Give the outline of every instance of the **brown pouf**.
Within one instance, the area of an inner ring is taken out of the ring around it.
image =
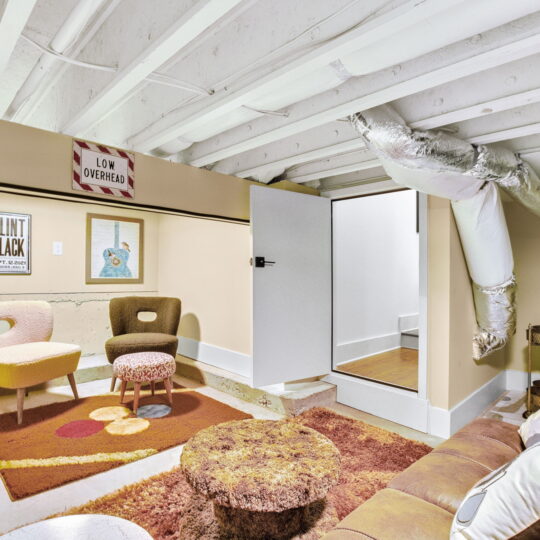
[[[329,489],[338,482],[340,469],[340,454],[332,442],[320,433],[310,428],[290,422],[261,420],[243,420],[225,423],[202,430],[185,445],[181,459],[182,468],[188,481],[195,490],[213,503],[213,513],[217,525],[215,538],[259,539],[264,538],[290,538],[295,535],[306,533],[315,525],[320,535],[322,522],[330,529],[335,523],[333,516],[327,515],[325,497]],[[189,538],[188,530],[182,530],[182,538]]]

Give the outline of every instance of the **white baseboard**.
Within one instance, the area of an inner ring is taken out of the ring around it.
[[[252,369],[252,358],[248,355],[203,342],[184,337],[180,337],[179,341],[178,354],[241,375],[245,377],[251,377]]]
[[[429,408],[428,433],[444,438],[448,438],[461,428],[480,414],[487,406],[498,398],[506,389],[506,372],[503,371],[472,393],[462,401],[449,410],[431,406]]]
[[[390,350],[399,348],[401,344],[401,333],[393,333],[374,337],[356,341],[343,343],[336,346],[335,359],[336,365],[355,360]]]
[[[510,370],[506,370],[506,390],[526,390],[528,385],[528,376],[527,372],[518,370],[508,369]],[[540,372],[535,370],[532,374],[532,380],[540,379]]]
[[[413,314],[409,315],[403,315],[398,317],[398,325],[400,332],[408,331],[411,330],[415,330],[419,328],[419,314]]]
[[[322,380],[337,385],[337,397],[335,401],[412,428],[427,433],[428,401],[417,397],[416,393],[348,376],[333,372]]]

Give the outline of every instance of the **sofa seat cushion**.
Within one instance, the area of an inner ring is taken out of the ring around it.
[[[112,337],[104,344],[109,362],[113,363],[115,359],[122,355],[140,352],[159,352],[166,353],[172,356],[176,355],[178,344],[178,337],[168,334],[162,333],[145,332],[139,333],[124,334]]]
[[[399,490],[422,499],[450,512],[455,513],[461,502],[471,487],[492,470],[484,465],[475,462],[464,457],[432,452],[415,463],[397,476],[387,486]]]
[[[26,343],[0,348],[0,386],[7,388],[26,388],[74,372],[77,368],[81,350],[77,345],[44,341],[40,342]]]
[[[449,536],[453,515],[439,507],[409,494],[389,488],[385,488],[377,493],[341,521],[334,529],[324,536],[322,540],[360,540],[364,539],[377,540],[443,540],[447,540]]]

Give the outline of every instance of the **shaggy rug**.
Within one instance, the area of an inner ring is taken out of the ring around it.
[[[327,504],[336,521],[344,517],[379,490],[385,487],[393,477],[430,451],[430,447],[422,443],[407,439],[399,435],[335,413],[325,408],[314,408],[288,421],[301,423],[318,431],[331,439],[340,451],[342,468],[339,484],[330,490],[327,499]],[[96,513],[113,515],[135,522],[147,530],[157,540],[182,540],[179,530],[188,513],[202,510],[193,506],[197,498],[178,467],[170,471],[126,487],[112,494],[73,509],[65,514]],[[204,532],[209,525],[201,519],[199,539],[214,537]]]
[[[98,396],[52,404],[25,410],[23,425],[17,425],[15,413],[0,414],[0,474],[13,500],[19,499],[140,459],[185,442],[202,428],[227,421],[250,418],[247,414],[192,390],[176,387],[173,391],[173,407],[169,414],[160,418],[135,418],[131,410],[132,398],[127,394],[125,406],[119,406],[119,396],[114,394]],[[153,397],[146,390],[141,397],[141,406],[166,404],[163,392],[159,391]]]

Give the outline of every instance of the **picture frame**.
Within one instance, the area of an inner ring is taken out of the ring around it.
[[[32,215],[26,214],[0,211],[0,275],[31,275],[32,271],[31,257],[32,249]]]
[[[144,220],[136,218],[88,213],[86,227],[86,284],[132,284],[144,282]]]

